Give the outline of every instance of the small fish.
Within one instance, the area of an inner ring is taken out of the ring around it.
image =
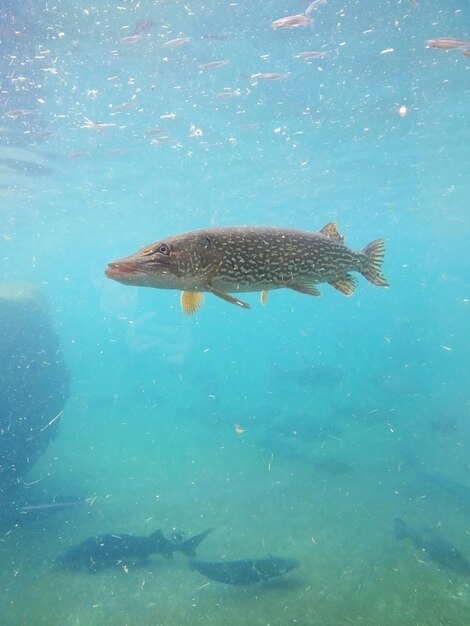
[[[42,501],[33,501],[19,506],[18,511],[23,514],[34,513],[50,512],[64,510],[79,506],[85,505],[86,501],[81,498],[76,498],[64,499],[54,498],[54,499]]]
[[[402,540],[407,538],[411,539],[412,544],[415,549],[426,553],[432,561],[445,568],[456,572],[463,575],[470,576],[470,562],[455,546],[439,533],[424,525],[416,527],[412,527],[396,516],[394,519],[394,531],[397,539]]]
[[[216,69],[220,68],[227,65],[229,61],[223,60],[225,61],[214,61],[199,65],[199,69],[203,71],[205,70]]]
[[[33,110],[23,109],[15,109],[17,110],[6,111],[8,112],[4,113],[4,117],[7,117],[11,119],[15,120],[20,117],[21,117],[35,113]]]
[[[159,135],[165,132],[164,129],[158,128],[149,128],[144,131],[144,134],[148,136],[155,135]]]
[[[426,46],[429,47],[443,50],[456,49],[461,49],[470,48],[470,40],[462,40],[451,38],[440,38],[436,39],[431,39],[426,42]]]
[[[34,500],[27,502],[14,502],[6,503],[1,507],[0,524],[1,527],[11,526],[29,522],[34,522],[42,518],[78,507],[87,505],[91,501],[80,498],[56,498],[41,500]]]
[[[319,6],[327,4],[327,0],[313,0],[307,7],[304,13],[308,16],[309,15],[315,11]]]
[[[152,144],[169,143],[174,141],[175,140],[171,137],[167,135],[159,135],[158,137],[151,140],[151,142]]]
[[[144,563],[151,554],[160,554],[166,558],[172,558],[175,551],[179,551],[189,557],[194,557],[196,548],[213,529],[209,529],[185,541],[180,537],[173,541],[165,538],[161,530],[157,530],[148,537],[142,537],[124,534],[108,534],[88,538],[66,551],[57,561],[62,566],[77,569],[81,569],[92,573],[102,569],[119,566],[128,563]]]
[[[196,560],[191,562],[191,567],[208,578],[215,581],[227,584],[240,585],[249,585],[276,577],[284,575],[299,566],[299,562],[295,559],[279,557],[269,557],[258,559],[245,559],[241,560],[213,562]]]
[[[115,105],[111,105],[114,110],[117,111],[121,111],[126,110],[135,105],[134,104],[133,102],[122,102],[122,103]]]
[[[216,97],[222,99],[227,99],[241,96],[241,91],[238,87],[237,89],[228,90],[218,93]]]
[[[304,14],[299,14],[295,15],[289,16],[273,21],[271,25],[272,29],[275,30],[291,28],[299,27],[303,27],[311,25],[312,20]]]
[[[141,35],[149,33],[153,27],[155,27],[158,23],[154,21],[150,20],[140,20],[136,22],[134,29],[134,35]]]
[[[104,129],[116,126],[116,124],[114,123],[110,123],[98,122],[91,120],[88,118],[84,117],[85,123],[79,127],[82,128],[96,130],[100,131]]]
[[[246,309],[251,306],[229,294],[235,292],[262,292],[262,302],[266,300],[266,291],[285,288],[313,296],[320,296],[317,283],[326,282],[345,295],[351,296],[357,285],[357,281],[350,271],[360,272],[371,284],[386,288],[388,284],[381,271],[384,249],[384,240],[373,241],[360,251],[353,251],[344,245],[343,240],[334,223],[329,223],[319,232],[313,232],[271,227],[239,227],[213,228],[189,232],[158,241],[143,248],[132,255],[109,263],[105,273],[107,277],[127,285],[144,286],[165,289],[177,289],[182,291],[181,306],[187,315],[194,313],[202,303],[202,292],[209,292],[230,303]]]
[[[205,34],[201,36],[203,37],[202,38],[209,41],[226,41],[230,39],[230,36],[226,35],[210,34]]]
[[[189,42],[191,39],[190,37],[182,37],[180,38],[176,38],[168,41],[162,44],[163,49],[164,48],[172,48],[180,46],[185,44]]]
[[[249,77],[253,80],[276,80],[285,79],[289,77],[289,73],[255,73],[257,74],[253,74]]]
[[[294,56],[294,58],[297,58],[305,60],[322,58],[326,56],[326,52],[310,51],[304,51]]]
[[[121,38],[120,41],[121,44],[130,45],[138,43],[142,38],[143,34],[139,32],[139,34],[132,35]]]

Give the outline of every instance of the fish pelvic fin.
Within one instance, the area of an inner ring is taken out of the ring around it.
[[[245,309],[249,309],[251,308],[249,304],[236,298],[233,296],[225,292],[216,289],[210,285],[206,285],[206,289],[218,297],[230,303]]]
[[[385,251],[385,245],[383,239],[373,241],[363,248],[362,253],[366,256],[366,260],[364,269],[360,270],[363,275],[368,281],[377,286],[384,287],[388,287],[389,285],[382,273],[381,268]]]
[[[358,284],[357,279],[353,276],[349,274],[344,275],[332,281],[328,281],[330,285],[342,293],[346,296],[351,296],[354,292]]]
[[[324,226],[320,231],[321,233],[329,238],[342,243],[344,240],[344,236],[341,235],[338,230],[335,222],[330,222]]]
[[[398,540],[402,540],[406,538],[408,535],[408,526],[404,521],[397,517],[395,517],[393,521],[394,525],[394,530],[395,536]]]
[[[211,528],[203,532],[182,542],[178,545],[174,547],[189,557],[196,557],[196,549],[199,545],[213,529]]]
[[[194,314],[202,305],[204,296],[201,292],[195,292],[181,291],[180,301],[181,307],[185,314],[189,316]]]

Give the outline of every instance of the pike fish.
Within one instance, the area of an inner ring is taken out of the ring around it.
[[[318,232],[312,232],[276,227],[236,227],[214,228],[183,233],[148,245],[130,256],[109,263],[105,273],[110,278],[128,285],[181,290],[181,307],[187,315],[193,314],[202,304],[203,292],[209,292],[230,303],[246,309],[251,306],[230,293],[261,292],[261,302],[265,304],[268,290],[286,288],[312,296],[320,296],[317,283],[326,282],[346,296],[351,296],[357,285],[357,280],[350,272],[358,272],[374,285],[387,288],[387,282],[381,271],[384,252],[384,240],[375,240],[358,252],[344,246],[344,239],[333,223],[329,223]]]

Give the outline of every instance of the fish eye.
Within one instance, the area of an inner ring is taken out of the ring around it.
[[[168,245],[164,243],[163,243],[159,245],[156,251],[157,253],[165,255],[169,255],[170,251],[170,249]]]

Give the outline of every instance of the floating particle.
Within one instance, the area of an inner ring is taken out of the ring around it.
[[[203,136],[203,132],[202,129],[198,128],[193,124],[191,124],[189,131],[189,136],[193,138],[199,138]]]

